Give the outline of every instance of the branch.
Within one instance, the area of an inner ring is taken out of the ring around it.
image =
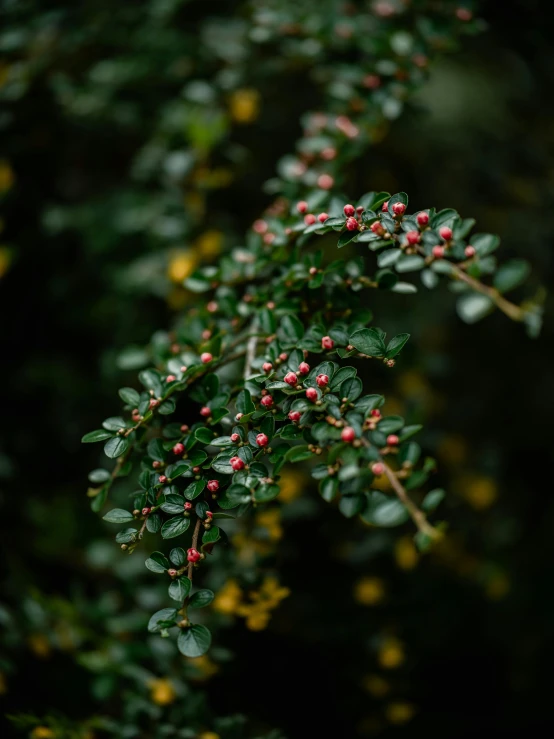
[[[425,515],[410,498],[394,472],[385,462],[384,464],[385,475],[386,475],[397,496],[406,508],[419,531],[432,539],[438,539],[441,535],[439,531],[429,523]]]
[[[503,313],[513,320],[520,322],[524,320],[525,312],[523,309],[504,298],[495,288],[488,286],[476,279],[468,275],[456,265],[451,264],[453,273],[456,278],[464,282],[476,291],[490,298]]]
[[[202,521],[198,516],[193,534],[191,547],[194,549],[197,549],[198,541],[199,534]],[[191,583],[193,579],[193,575],[194,563],[193,562],[189,562],[187,575]]]

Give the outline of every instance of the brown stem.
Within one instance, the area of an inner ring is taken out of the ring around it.
[[[506,299],[494,288],[486,285],[468,275],[456,265],[452,264],[452,271],[456,278],[464,282],[476,291],[489,297],[502,312],[514,321],[523,321],[525,313],[520,307],[512,303]]]
[[[197,518],[195,528],[193,534],[191,547],[194,549],[197,549],[199,535],[202,522],[200,518]],[[191,583],[193,579],[193,575],[194,563],[193,562],[189,562],[187,575]]]
[[[406,508],[419,531],[433,539],[440,538],[440,532],[429,523],[425,515],[410,498],[394,472],[385,462],[384,464],[385,475],[386,475],[397,496]]]

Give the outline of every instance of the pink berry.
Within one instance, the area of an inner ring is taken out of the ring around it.
[[[171,383],[169,382],[173,382],[176,380],[176,376],[174,375],[168,375],[166,378],[166,382]]]
[[[199,552],[194,548],[189,548],[187,551],[187,560],[190,562],[195,563],[199,561],[201,556]]]
[[[305,362],[301,362],[298,368],[298,372],[303,375],[308,374],[310,371],[310,365]]]
[[[397,435],[393,434],[389,434],[387,437],[387,445],[392,446],[397,445],[399,442],[399,438]]]
[[[382,206],[382,212],[388,212],[388,201],[386,201]]]
[[[244,414],[242,413],[237,413],[235,417],[236,422],[237,421],[240,421],[242,418]]]
[[[272,243],[275,239],[276,235],[273,233],[267,232],[263,237],[263,239],[264,243],[268,245]]]
[[[188,432],[189,428],[188,425],[184,424],[182,426],[181,424],[180,430],[183,434],[184,433]]]
[[[355,215],[356,211],[353,205],[349,204],[348,204],[344,206],[343,211],[345,215],[345,216],[350,217]]]
[[[334,348],[335,343],[333,339],[329,336],[324,336],[321,341],[322,348],[325,349],[330,350]]]
[[[314,388],[307,388],[305,393],[307,398],[311,401],[314,402],[318,399],[318,394],[316,389]]]
[[[305,201],[299,201],[296,206],[298,212],[302,214],[306,213],[308,209],[308,203]]]
[[[399,216],[403,215],[406,209],[406,205],[400,202],[395,202],[392,209],[394,214],[394,215]]]
[[[365,76],[363,80],[363,84],[366,88],[371,89],[376,89],[380,86],[381,82],[380,77],[376,75],[370,74]]]
[[[279,355],[279,359],[283,360],[281,361],[286,361],[288,357],[288,354],[284,352]]]
[[[159,402],[159,401],[153,398],[149,401],[149,408],[152,409],[156,408],[158,406]]]
[[[270,373],[273,368],[273,367],[272,363],[268,362],[265,362],[262,367],[262,368],[265,373]]]
[[[385,231],[382,225],[379,221],[375,221],[370,225],[370,230],[374,233],[378,235],[383,235]]]
[[[316,378],[316,382],[318,386],[322,388],[327,386],[329,382],[329,377],[325,374],[318,374]]]
[[[210,511],[206,511],[206,513],[205,514],[207,519],[211,520],[213,517],[213,513]]]
[[[439,233],[442,238],[446,241],[448,241],[452,239],[452,235],[453,235],[452,229],[446,226],[444,226],[439,229]]]
[[[379,409],[373,409],[370,414],[373,418],[377,418],[377,419],[381,418],[381,413]]]
[[[160,475],[158,479],[160,484],[166,484],[168,480],[167,476],[164,475]]]
[[[273,399],[271,395],[267,395],[263,397],[262,397],[260,402],[262,406],[266,407],[267,408],[271,407],[273,404]]]
[[[313,276],[318,273],[318,269],[314,266],[311,266],[309,270],[309,274]]]
[[[292,385],[296,385],[297,381],[297,375],[293,372],[288,372],[285,376],[284,378],[284,382],[292,386]]]
[[[291,421],[295,422],[299,421],[301,417],[301,413],[298,411],[291,411],[288,413],[288,417]]]
[[[237,471],[241,470],[245,467],[245,463],[244,462],[240,457],[236,456],[230,459],[230,463],[233,470]]]
[[[258,446],[263,447],[267,446],[269,440],[266,434],[262,433],[260,433],[256,435],[256,442]]]
[[[187,510],[187,511],[192,509],[192,503],[188,501],[184,503],[184,509]]]
[[[475,247],[474,247],[470,245],[466,246],[464,251],[466,257],[471,258],[475,256],[476,252]]]
[[[145,516],[149,514],[151,510],[151,507],[144,507],[141,512],[143,516],[144,515]]]
[[[352,218],[348,218],[346,222],[346,226],[347,230],[351,231],[358,230],[359,226],[358,222],[356,218],[350,217]]]
[[[319,222],[324,223],[329,217],[329,215],[327,213],[323,212],[324,213],[320,213],[317,218]]]
[[[218,309],[218,303],[215,301],[211,301],[207,303],[206,308],[210,313],[215,313]]]
[[[267,222],[261,219],[257,219],[253,224],[253,229],[256,233],[260,234],[264,234],[268,231],[268,226]]]
[[[332,176],[328,174],[323,174],[318,177],[317,184],[320,188],[324,190],[328,190],[332,188],[334,184],[334,180]]]
[[[206,364],[212,361],[213,357],[211,353],[206,352],[201,354],[201,362]]]
[[[417,244],[418,243],[420,239],[420,235],[418,231],[412,230],[414,231],[411,231],[407,232],[406,237],[408,244],[413,245]]]
[[[175,455],[181,455],[185,452],[185,448],[184,444],[180,443],[175,444],[172,450]]]
[[[317,221],[316,216],[313,214],[308,214],[304,216],[304,222],[307,226],[312,225]]]
[[[418,214],[416,219],[419,226],[426,226],[429,222],[429,214],[423,211],[419,213]]]
[[[168,575],[171,577],[175,577],[177,574],[177,570],[173,568],[171,568],[167,570]]]
[[[444,257],[444,255],[445,251],[443,246],[439,245],[435,245],[432,249],[432,254],[436,259],[440,259]]]
[[[380,462],[376,462],[371,466],[371,470],[372,472],[375,476],[379,476],[383,474],[385,469],[384,465]]]
[[[219,481],[215,480],[209,480],[207,484],[207,489],[211,492],[216,492],[219,488]]]
[[[209,407],[205,406],[201,408],[200,413],[203,417],[207,417],[211,416],[211,410]]]
[[[341,438],[344,442],[351,443],[356,437],[355,431],[352,427],[348,426],[342,429]]]
[[[325,147],[321,152],[321,156],[323,160],[329,161],[335,158],[336,156],[336,151],[337,150],[332,147]]]
[[[152,462],[152,465],[153,469],[160,469],[158,468],[162,467],[162,462],[156,460]]]
[[[471,20],[473,15],[470,9],[460,7],[456,9],[455,13],[457,18],[462,21],[467,22]]]

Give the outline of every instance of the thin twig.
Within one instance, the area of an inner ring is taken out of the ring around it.
[[[452,264],[452,271],[456,278],[464,282],[476,291],[490,298],[501,311],[510,318],[515,321],[524,321],[525,311],[521,308],[503,297],[495,288],[488,286],[472,277],[467,274],[457,266]]]
[[[440,538],[440,532],[429,523],[425,515],[410,498],[394,472],[385,462],[384,464],[385,475],[386,475],[397,496],[406,508],[419,531],[433,539]]]
[[[195,527],[193,534],[191,547],[194,549],[197,549],[199,533],[202,522],[200,518],[197,519]],[[187,575],[189,580],[192,582],[193,576],[194,563],[189,561]]]

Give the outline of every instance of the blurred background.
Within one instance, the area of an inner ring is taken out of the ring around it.
[[[266,578],[267,610],[240,609],[241,589],[231,580],[214,606],[222,626],[211,656],[187,662],[146,634],[144,618],[160,596],[140,558],[123,557],[87,501],[87,470],[98,465],[98,449],[80,446],[80,437],[118,409],[117,387],[133,384],[144,343],[195,298],[180,286],[196,265],[236,243],[271,199],[262,186],[275,174],[276,159],[292,150],[299,135],[298,115],[318,101],[303,64],[280,65],[277,55],[254,68],[240,68],[240,45],[244,31],[238,3],[210,3],[210,12],[227,20],[208,24],[202,3],[153,0],[137,3],[82,2],[69,10],[58,2],[3,2],[0,73],[2,152],[0,160],[0,291],[5,403],[8,407],[0,443],[0,503],[3,526],[0,698],[6,735],[39,737],[166,736],[217,737],[334,735],[344,737],[463,737],[478,727],[490,736],[517,736],[554,728],[550,697],[554,613],[550,444],[553,405],[552,306],[548,300],[541,338],[529,340],[521,327],[496,314],[470,327],[459,320],[449,290],[371,297],[377,325],[413,336],[395,370],[371,378],[388,399],[387,410],[425,424],[422,446],[438,459],[437,486],[449,491],[440,514],[449,521],[450,535],[440,549],[420,559],[409,530],[377,531],[344,519],[318,498],[315,483],[301,472],[288,475],[284,493],[285,505],[260,513],[250,540],[239,532],[234,540],[246,564],[254,559],[279,565],[280,585]],[[387,122],[373,148],[351,167],[347,191],[352,198],[368,190],[408,191],[411,212],[432,205],[477,218],[479,231],[501,233],[504,257],[524,256],[532,262],[535,282],[552,288],[554,213],[554,58],[549,3],[530,0],[486,1],[479,8],[489,27],[431,65],[429,77],[398,118]],[[240,75],[221,99],[203,82],[221,57]]]

